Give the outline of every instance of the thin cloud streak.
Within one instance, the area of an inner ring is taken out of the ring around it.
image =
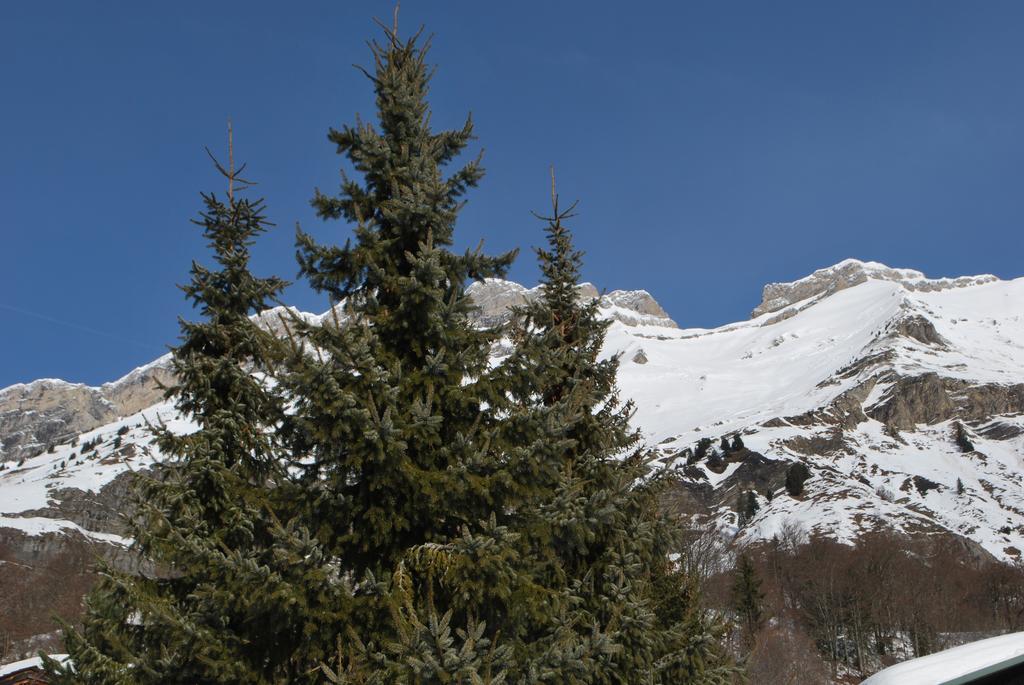
[[[0,308],[18,314],[35,318],[44,321],[80,331],[114,340],[131,344],[150,351],[155,351],[160,350],[159,346],[124,337],[111,333],[68,321],[55,318],[50,316],[0,303]]]

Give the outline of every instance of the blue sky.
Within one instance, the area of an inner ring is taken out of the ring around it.
[[[584,277],[603,288],[646,288],[685,326],[714,326],[748,316],[766,282],[793,279],[849,256],[939,275],[991,273],[1007,278],[1024,275],[1024,40],[1024,4],[1016,2],[534,2],[404,1],[400,19],[406,31],[425,23],[435,37],[431,60],[439,66],[431,96],[437,126],[456,126],[472,110],[489,175],[470,198],[456,234],[461,246],[483,239],[490,251],[525,248],[510,276],[533,285],[537,272],[529,248],[543,239],[530,211],[546,207],[548,165],[556,165],[562,198],[580,200],[576,239],[587,253]],[[348,227],[317,220],[308,204],[314,188],[335,189],[341,161],[325,138],[327,129],[373,112],[371,87],[351,65],[370,61],[365,40],[377,34],[371,17],[390,17],[391,2],[6,2],[0,10],[0,323],[0,386],[47,376],[99,384],[159,355],[177,336],[176,316],[192,314],[175,285],[185,280],[191,259],[206,257],[198,231],[190,222],[200,207],[198,192],[222,188],[202,148],[224,149],[225,119],[233,118],[237,156],[245,159],[278,227],[257,246],[254,272],[294,278],[293,239],[296,221],[323,240],[344,241]],[[326,305],[299,282],[288,291],[289,302],[317,312]]]

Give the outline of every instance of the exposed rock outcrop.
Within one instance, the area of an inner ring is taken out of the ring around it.
[[[130,501],[129,492],[134,472],[125,472],[103,486],[98,492],[88,491],[77,488],[60,488],[51,491],[52,498],[48,507],[24,512],[23,516],[37,516],[69,521],[89,531],[123,536],[127,534],[125,526],[125,517],[131,514],[126,507]]]
[[[666,496],[666,503],[675,513],[690,516],[699,515],[716,510],[720,507],[732,508],[738,492],[753,491],[760,495],[779,491],[784,487],[787,469],[792,462],[786,460],[772,459],[751,450],[743,449],[729,453],[724,461],[728,464],[740,464],[722,481],[713,487],[699,466],[692,466],[677,480]]]
[[[585,301],[600,297],[599,305],[606,317],[630,325],[653,325],[676,328],[676,324],[650,294],[643,290],[627,291],[617,290],[602,295],[590,282],[578,285],[580,299]],[[541,286],[528,289],[516,283],[500,279],[486,279],[485,281],[472,283],[467,290],[478,309],[475,320],[484,325],[497,325],[507,320],[512,307],[519,306],[540,296]]]
[[[49,379],[11,386],[0,391],[0,462],[20,460],[123,416],[131,415],[160,401],[164,392],[159,385],[172,382],[169,357],[165,355],[156,361],[133,371],[116,381],[96,387]]]
[[[912,315],[895,321],[892,326],[892,333],[912,339],[925,344],[941,347],[947,347],[947,342],[936,330],[931,321],[920,315]]]
[[[936,373],[927,373],[917,376],[897,379],[888,390],[881,401],[866,410],[867,415],[894,429],[901,430],[914,430],[918,424],[934,424],[947,420],[953,416],[956,407],[949,397],[944,381]]]
[[[927,373],[916,376],[897,377],[878,403],[866,409],[866,414],[894,429],[904,431],[914,430],[918,424],[935,424],[955,418],[978,421],[987,419],[994,416],[1024,412],[1024,385],[973,384],[955,379],[942,378],[935,373]]]
[[[817,296],[825,296],[862,283],[869,279],[899,282],[911,291],[931,291],[970,286],[999,280],[994,276],[988,275],[954,278],[928,279],[922,272],[909,269],[894,269],[879,263],[848,259],[833,266],[817,270],[808,276],[792,282],[767,284],[764,288],[761,302],[753,311],[751,317],[755,318],[766,313],[778,311],[795,303]]]
[[[46,449],[48,445],[68,439],[80,433],[112,420],[117,417],[117,407],[97,388],[55,380],[42,380],[27,384],[12,386],[0,391],[0,462],[14,461]]]
[[[508,320],[510,308],[524,305],[531,298],[530,290],[517,283],[500,279],[487,279],[483,281],[472,283],[467,290],[478,310],[478,321],[484,325],[496,325]]]
[[[647,325],[652,324],[674,328],[678,326],[651,295],[646,290],[639,290],[627,291],[617,290],[606,294],[601,300],[601,307],[610,310],[610,317],[630,325]]]

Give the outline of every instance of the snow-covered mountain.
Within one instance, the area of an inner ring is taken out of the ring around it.
[[[739,543],[773,536],[787,521],[850,544],[875,527],[890,527],[911,535],[940,533],[960,536],[978,551],[1002,559],[1020,556],[1024,542],[1024,278],[1004,282],[992,276],[930,280],[919,272],[849,259],[794,282],[768,285],[752,319],[712,329],[680,329],[646,291],[616,291],[602,296],[590,285],[581,286],[581,297],[600,297],[601,311],[612,321],[605,354],[622,354],[619,387],[637,406],[636,423],[668,463],[678,465],[682,474],[677,499],[681,512],[697,517],[713,517]],[[62,541],[79,538],[116,552],[123,543],[118,516],[126,472],[148,466],[156,457],[144,424],[162,420],[187,431],[188,425],[163,398],[155,383],[169,376],[166,357],[97,389],[50,379],[0,390],[0,543],[8,562],[39,554],[61,554]],[[471,286],[482,323],[502,320],[508,308],[538,294],[509,281],[491,280]],[[701,437],[718,442],[740,433],[745,447],[718,460],[684,463]],[[787,467],[799,460],[812,472],[802,495],[790,497],[782,486]],[[732,507],[740,491],[754,490],[761,509],[741,528]]]
[[[727,460],[725,473],[716,473],[703,463],[688,471],[693,485],[758,489],[760,511],[738,534],[740,541],[773,536],[786,520],[847,543],[881,525],[909,533],[948,532],[963,536],[999,559],[1016,558],[1024,547],[1024,280],[1001,281],[992,276],[931,280],[916,272],[849,260],[795,282],[768,285],[752,320],[708,330],[612,326],[607,347],[624,353],[620,382],[623,394],[637,401],[637,425],[668,455],[677,455],[700,439],[741,434],[746,448],[773,460],[804,461],[813,473],[803,496],[765,498],[761,480],[778,492],[778,469],[751,467],[741,458]],[[733,504],[724,491],[710,502]]]

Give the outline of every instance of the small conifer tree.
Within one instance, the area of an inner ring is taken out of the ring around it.
[[[975,446],[969,437],[966,429],[962,422],[956,421],[954,425],[954,434],[955,440],[960,450],[964,453],[969,453],[975,451]]]
[[[805,481],[810,478],[810,472],[807,466],[801,462],[795,462],[787,468],[785,486],[787,491],[791,496],[796,497],[802,494]]]
[[[736,566],[732,591],[733,607],[738,614],[740,628],[748,645],[752,644],[755,637],[763,622],[763,605],[764,595],[761,590],[761,582],[749,557],[745,554],[741,554]]]
[[[706,463],[707,463],[708,468],[716,472],[721,473],[726,466],[722,457],[713,446],[709,450]]]
[[[739,493],[737,500],[737,507],[739,526],[743,526],[753,519],[759,509],[756,494],[753,490]]]

